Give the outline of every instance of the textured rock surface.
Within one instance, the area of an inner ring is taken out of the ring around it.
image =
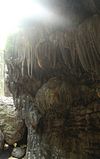
[[[52,78],[43,84],[41,88],[37,92],[35,96],[32,94],[27,92],[20,92],[21,88],[18,80],[18,86],[16,82],[16,87],[12,88],[17,94],[15,99],[16,107],[19,111],[20,115],[25,122],[28,129],[27,144],[26,159],[85,159],[100,159],[100,109],[99,111],[100,105],[100,82],[95,80],[88,79],[87,77],[84,77],[77,82],[76,78],[62,76],[58,77]],[[28,82],[27,87],[32,90],[32,85],[28,87]]]
[[[13,99],[12,98],[4,97],[0,97],[0,129],[2,132],[4,136],[5,141],[9,144],[11,144],[9,145],[13,144],[18,141],[21,140],[22,137],[24,133],[25,127],[25,126],[22,120],[18,119],[17,116],[17,110],[16,112],[15,107],[13,103]]]
[[[73,83],[70,83],[66,80],[62,80],[58,78],[52,78],[39,89],[34,100],[32,97],[24,96],[24,98],[26,101],[23,106],[23,116],[26,122],[28,129],[28,139],[27,148],[26,159],[31,159],[35,158],[42,159],[40,158],[49,159],[58,159],[56,158],[63,159],[95,159],[100,159],[100,99],[97,91],[99,87],[99,84],[94,85],[88,86],[80,82],[74,86]],[[71,103],[67,100],[65,103],[65,99],[71,99],[65,97],[70,97],[70,95],[74,95],[73,96]],[[68,85],[67,90],[66,88],[67,84]],[[66,90],[65,93],[64,94],[64,90]],[[67,92],[68,89],[68,94]],[[74,89],[74,94],[73,92]],[[70,103],[70,107],[69,106]]]
[[[69,76],[60,75],[52,78],[48,80],[48,78],[42,81],[41,82],[42,88],[39,83],[39,85],[35,85],[36,81],[32,83],[33,79],[27,77],[30,82],[24,81],[24,77],[19,73],[17,77],[16,66],[14,66],[11,68],[9,68],[9,77],[8,84],[14,97],[16,107],[19,112],[20,116],[25,122],[28,129],[26,159],[100,159],[100,109],[99,111],[100,105],[100,82],[97,77],[97,79],[92,79],[92,77],[85,74],[79,77],[69,75]],[[13,75],[12,77],[10,73],[13,68]],[[19,67],[20,73],[21,71]]]
[[[18,159],[22,158],[25,154],[25,148],[17,147],[15,148],[14,148],[12,152],[12,156],[18,158]]]
[[[45,20],[35,23],[33,22],[24,27],[23,26],[23,31],[10,38],[8,44],[8,50],[6,55],[8,71],[7,84],[11,93],[13,94],[15,104],[20,116],[26,123],[28,130],[27,144],[26,159],[100,159],[100,43],[100,10],[99,12],[100,4],[99,0],[59,0],[51,0],[50,2],[47,0],[40,0],[47,3],[58,17],[58,23],[56,20],[45,25]]]

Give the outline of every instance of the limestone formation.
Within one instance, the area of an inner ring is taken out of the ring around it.
[[[7,85],[14,98],[14,103],[20,117],[24,120],[28,130],[27,141],[26,159],[100,159],[100,43],[100,1],[98,0],[46,0],[41,0],[56,16],[58,18],[49,23],[49,17],[46,22],[46,19],[34,22],[34,18],[31,22],[27,21],[27,25],[21,25],[22,27],[21,31],[9,37],[7,50],[5,56],[8,70]]]

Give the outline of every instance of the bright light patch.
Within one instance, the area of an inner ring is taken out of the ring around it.
[[[42,5],[31,0],[0,0],[0,49],[3,49],[5,45],[7,37],[10,33],[16,32],[18,29],[18,27],[21,21],[26,18],[32,18],[36,19],[43,18],[47,18],[49,15],[50,14],[48,10],[45,9]]]

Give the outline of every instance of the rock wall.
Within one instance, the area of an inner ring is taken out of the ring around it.
[[[100,108],[99,110],[100,104],[100,100],[97,93],[95,92],[96,88],[92,88],[85,85],[81,85],[79,86],[77,85],[77,90],[75,85],[71,91],[70,89],[70,94],[74,94],[72,93],[78,90],[78,86],[79,88],[79,92],[78,95],[73,97],[70,104],[70,101],[71,97],[68,97],[66,102],[61,102],[61,98],[63,101],[66,99],[64,95],[69,96],[69,95],[68,88],[66,93],[68,93],[68,94],[64,94],[64,92],[61,92],[61,88],[60,84],[63,84],[65,89],[64,81],[60,81],[57,78],[55,82],[54,78],[53,80],[49,80],[38,92],[35,98],[35,101],[32,108],[29,112],[29,116],[28,121],[30,121],[30,127],[28,123],[28,144],[27,155],[29,155],[31,159],[32,158],[43,158],[41,157],[48,159],[48,158],[53,159],[53,158],[76,159],[81,159],[79,158],[86,159],[84,158],[90,159],[94,159],[92,158],[99,159],[100,157]],[[36,107],[39,111],[40,112],[35,111]],[[35,120],[35,115],[39,121]],[[93,97],[89,101],[90,96]],[[82,94],[83,100],[81,97]],[[45,93],[45,97],[44,99],[44,95]],[[33,112],[32,114],[32,110],[33,108]],[[62,95],[63,97],[60,96]],[[33,115],[33,120],[32,118]]]
[[[76,77],[57,76],[46,80],[43,83],[35,80],[32,84],[33,79],[26,83],[25,82],[21,83],[21,80],[16,82],[16,88],[13,81],[13,85],[9,82],[8,84],[12,90],[14,97],[15,104],[17,104],[17,109],[19,113],[19,117],[20,117],[24,120],[28,130],[26,159],[31,159],[36,158],[41,159],[99,159],[100,157],[100,82],[93,79],[84,78],[77,81]],[[23,85],[26,86],[26,92],[24,88],[23,90]],[[20,81],[20,86],[19,84]]]

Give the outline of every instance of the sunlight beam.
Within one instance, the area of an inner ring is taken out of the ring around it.
[[[44,7],[39,3],[35,2],[37,1],[27,0],[0,0],[0,47],[2,50],[5,46],[6,40],[9,34],[12,33],[16,32],[18,29],[21,22],[22,21],[27,18],[40,19],[48,18],[50,14],[50,12]]]

